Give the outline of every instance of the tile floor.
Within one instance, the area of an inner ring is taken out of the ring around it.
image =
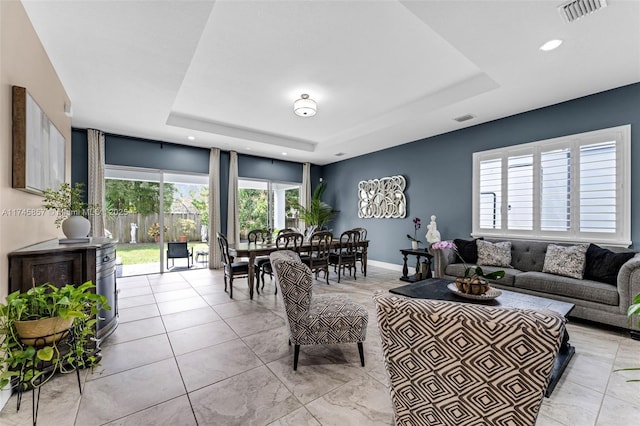
[[[302,348],[298,372],[292,371],[292,349],[287,344],[287,333],[282,302],[268,281],[264,293],[249,301],[245,280],[237,280],[232,301],[225,292],[220,271],[199,270],[119,279],[121,323],[115,333],[103,344],[103,364],[92,372],[82,371],[83,395],[79,395],[74,374],[57,377],[42,388],[38,425],[173,425],[390,425],[394,422],[371,295],[376,290],[387,290],[401,284],[397,272],[371,267],[367,278],[345,279],[339,284],[332,280],[330,286],[316,280],[314,290],[318,292],[345,292],[369,307],[370,321],[365,349],[366,368],[360,366],[356,344]],[[575,322],[568,325],[577,353],[551,397],[544,400],[537,425],[635,425],[640,415],[639,383],[626,383],[628,377],[640,377],[640,372],[611,372],[616,368],[640,365],[640,343],[622,334]],[[0,413],[0,426],[29,425],[31,420],[31,398],[27,393],[20,411],[16,412],[15,394]]]

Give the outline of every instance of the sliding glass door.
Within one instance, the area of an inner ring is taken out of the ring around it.
[[[105,197],[107,209],[110,213],[106,218],[106,228],[118,242],[117,255],[119,261],[118,272],[122,276],[127,276],[162,272],[169,270],[182,270],[195,267],[205,267],[208,260],[208,243],[206,239],[206,231],[208,224],[208,177],[204,175],[180,174],[147,169],[111,167],[107,167],[105,171],[106,185]],[[167,269],[166,252],[169,242],[184,241],[193,253],[193,264],[185,259],[173,259]]]
[[[275,232],[281,229],[298,227],[298,214],[297,207],[299,202],[300,184],[262,180],[239,178],[238,183],[238,211],[240,226],[240,240],[246,240],[249,231],[253,229],[270,229]]]

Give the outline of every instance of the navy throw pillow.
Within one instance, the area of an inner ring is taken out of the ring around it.
[[[454,243],[456,246],[459,256],[457,256],[456,263],[462,263],[475,264],[478,259],[478,252],[477,248],[476,239],[470,240],[454,239]]]
[[[617,285],[617,275],[623,264],[635,256],[635,252],[627,252],[615,253],[609,250],[590,243],[586,253],[586,262],[584,274],[584,279],[599,281],[613,285]]]

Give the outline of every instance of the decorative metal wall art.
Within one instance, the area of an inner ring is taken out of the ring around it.
[[[404,193],[406,182],[404,176],[398,175],[396,176],[387,177],[365,181],[360,181],[358,185],[358,218],[402,218],[406,217],[406,199]]]

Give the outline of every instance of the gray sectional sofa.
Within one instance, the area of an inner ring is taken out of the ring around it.
[[[485,272],[504,270],[506,274],[504,278],[491,282],[494,287],[550,298],[576,304],[570,316],[624,328],[631,330],[632,337],[639,338],[637,317],[632,320],[627,317],[627,310],[633,299],[640,291],[640,254],[637,254],[621,266],[616,278],[610,278],[611,284],[590,279],[579,279],[542,272],[547,248],[549,242],[525,240],[487,239],[488,242],[511,241],[511,268],[487,266],[481,266]],[[452,279],[464,275],[465,267],[453,250],[447,249],[433,250],[434,277]],[[617,253],[633,251],[620,248],[603,247]],[[558,245],[567,246],[572,244],[554,243]]]

